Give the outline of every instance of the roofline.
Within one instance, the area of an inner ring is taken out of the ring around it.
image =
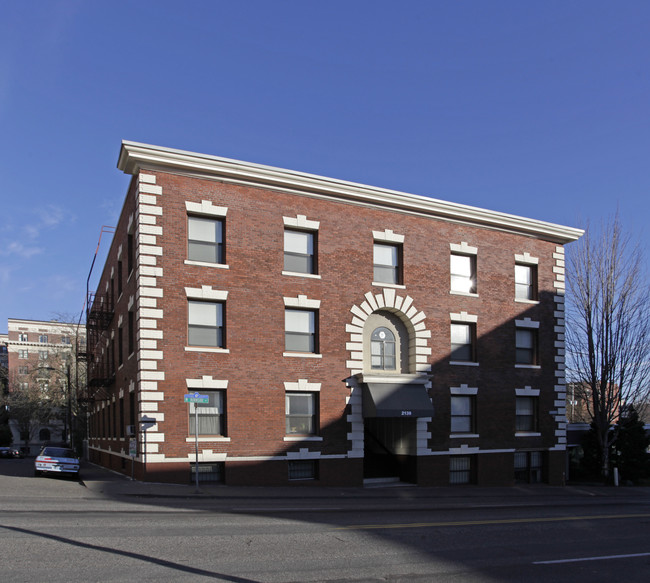
[[[215,156],[162,147],[123,140],[117,166],[125,174],[135,175],[142,169],[165,170],[217,179],[229,182],[267,187],[306,195],[327,197],[362,204],[385,207],[404,212],[428,215],[445,220],[458,221],[505,231],[521,233],[564,244],[577,240],[584,234],[584,230],[432,198],[305,173]]]

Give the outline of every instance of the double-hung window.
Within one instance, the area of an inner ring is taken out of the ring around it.
[[[314,435],[318,433],[318,393],[312,392],[287,392],[285,395],[286,419],[286,435]]]
[[[225,391],[217,390],[201,390],[201,393],[206,395],[210,398],[208,403],[189,403],[189,435],[196,435],[198,426],[198,435],[222,436],[226,436]]]
[[[516,328],[516,364],[529,365],[538,365],[538,336],[537,329],[533,328]]]
[[[296,273],[313,274],[317,273],[316,232],[285,229],[284,234],[284,270],[290,272]]]
[[[476,255],[463,255],[452,253],[450,257],[450,266],[451,280],[450,284],[452,292],[471,294],[477,293],[476,276]]]
[[[451,360],[461,362],[476,362],[475,339],[476,336],[474,323],[451,323]]]
[[[452,395],[451,400],[451,433],[465,433],[475,433],[474,396],[464,395]]]
[[[517,432],[535,432],[538,430],[537,419],[537,397],[527,396],[518,396],[516,399],[516,426],[515,428]]]
[[[190,346],[214,347],[219,348],[225,347],[224,305],[220,302],[200,301],[188,300],[188,342]]]
[[[209,217],[188,216],[188,260],[210,263],[223,264],[225,259],[224,254],[224,224],[223,220]]]
[[[535,265],[521,264],[515,264],[515,299],[532,300],[537,300],[537,268]]]
[[[293,352],[318,353],[318,331],[317,312],[313,310],[285,309],[285,350],[289,352]]]
[[[48,336],[46,335],[39,335],[39,343],[48,343]]]
[[[401,263],[402,249],[401,245],[381,243],[374,242],[373,251],[373,281],[379,283],[393,284],[396,285],[402,284],[402,274]]]

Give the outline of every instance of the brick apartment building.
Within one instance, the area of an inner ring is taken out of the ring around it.
[[[394,478],[421,485],[475,484],[504,485],[520,482],[563,483],[566,442],[564,350],[564,245],[582,236],[580,230],[410,194],[239,161],[124,141],[117,168],[133,176],[88,318],[91,459],[113,469],[149,480],[189,482],[193,477],[197,433],[200,477],[230,484],[271,485],[289,484],[362,485],[364,480]],[[184,394],[208,395],[208,405],[185,403]],[[154,419],[153,426],[142,432],[141,417]],[[133,433],[137,439],[137,453],[129,439]]]
[[[80,372],[77,365],[77,356],[79,351],[85,352],[85,328],[77,324],[64,322],[17,319],[9,318],[8,323],[8,331],[6,343],[8,356],[7,381],[7,391],[12,392],[22,392],[36,391],[40,396],[44,395],[52,400],[58,395],[62,410],[54,411],[54,415],[47,419],[38,412],[33,412],[34,418],[21,422],[10,410],[9,423],[13,437],[13,444],[29,454],[36,454],[45,442],[52,441],[70,441],[70,428],[72,416],[71,409],[75,396],[71,393],[84,377],[85,372]]]

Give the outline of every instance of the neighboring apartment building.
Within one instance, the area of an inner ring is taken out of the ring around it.
[[[76,400],[69,390],[70,386],[74,387],[79,376],[76,358],[79,351],[85,352],[85,328],[73,323],[16,319],[8,319],[8,391],[13,394],[22,394],[25,398],[14,406],[10,413],[10,425],[13,435],[13,444],[34,455],[46,441],[69,441],[69,428],[71,424],[72,409],[76,404]]]
[[[582,236],[580,230],[410,194],[212,156],[123,141],[117,168],[133,176],[104,269],[88,313],[90,428],[90,459],[111,468],[149,480],[185,482],[192,480],[197,439],[200,477],[230,484],[275,485],[294,483],[356,486],[369,479],[396,479],[422,485],[474,484],[503,485],[521,482],[563,483],[566,442],[564,347],[564,245]],[[208,404],[186,403],[184,395],[205,394]]]

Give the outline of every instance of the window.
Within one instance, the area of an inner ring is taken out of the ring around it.
[[[124,420],[125,422],[124,413],[124,398],[121,397],[119,400],[119,435],[122,439],[124,436],[125,429],[125,425]]]
[[[318,464],[317,460],[294,460],[288,462],[288,476],[289,480],[310,480],[317,479]]]
[[[297,273],[313,274],[317,274],[316,247],[316,240],[314,232],[310,232],[285,229],[284,234],[284,270]]]
[[[311,393],[287,392],[285,395],[286,419],[286,435],[316,435],[318,427],[317,415],[318,407],[318,393]]]
[[[396,370],[396,352],[395,337],[392,331],[385,327],[379,327],[374,330],[371,336],[371,368],[375,370]]]
[[[537,348],[537,329],[517,328],[516,333],[516,364],[533,365],[538,365]]]
[[[454,396],[451,397],[451,433],[475,433],[474,400],[474,396]]]
[[[471,323],[451,323],[451,361],[476,362],[475,349],[475,324]]]
[[[449,458],[450,468],[450,484],[452,485],[469,484],[473,482],[473,458],[470,456],[453,456]]]
[[[134,312],[129,310],[128,315],[128,353],[129,355],[134,352],[135,344],[135,335],[134,316]]]
[[[516,397],[516,432],[537,432],[537,397]]]
[[[476,282],[476,257],[472,255],[465,255],[451,254],[450,259],[451,283],[451,291],[455,292],[475,294],[477,289]]]
[[[529,452],[516,452],[514,455],[514,463],[515,481],[518,483],[541,483],[542,479],[543,461],[542,452],[538,451],[531,451]]]
[[[39,343],[48,343],[48,336],[46,335],[39,335]]]
[[[129,424],[135,427],[136,423],[136,419],[137,413],[135,403],[135,393],[130,391],[129,396]]]
[[[26,366],[19,366],[18,369],[18,373],[21,374],[28,374],[29,372],[29,368]]]
[[[536,266],[532,265],[515,264],[515,299],[533,300],[537,300],[537,271]]]
[[[203,217],[188,216],[188,259],[202,262],[223,264],[225,262],[223,238],[224,230],[224,225],[223,220]]]
[[[118,286],[117,285],[118,291],[118,299],[120,295],[121,296],[123,288],[123,263],[120,259],[117,264]]]
[[[28,334],[26,333],[19,333],[19,341],[22,342],[27,342],[28,340]]]
[[[189,432],[192,436],[196,434],[196,423],[195,417],[198,417],[198,435],[222,436],[226,435],[225,417],[224,391],[208,391],[202,390],[202,394],[209,395],[209,403],[205,404],[201,403],[189,403]]]
[[[123,356],[123,328],[121,327],[119,328],[118,329],[118,367],[122,365],[124,360]]]
[[[317,332],[317,325],[316,312],[311,310],[305,310],[285,309],[285,351],[316,353],[318,351]]]
[[[224,468],[225,464],[222,462],[217,462],[207,463],[203,462],[198,464],[198,482],[203,483],[223,483],[224,479]],[[192,463],[191,466],[190,477],[191,475],[191,483],[195,483],[196,479],[196,464]]]
[[[28,350],[19,350],[18,353],[20,359],[27,359],[28,357]]]
[[[373,264],[374,268],[373,281],[378,283],[397,284],[402,284],[401,265],[401,246],[381,243],[374,243],[373,252]]]
[[[71,340],[69,336],[62,336],[61,339],[61,343],[64,344],[70,345],[71,344]]]
[[[50,430],[46,428],[42,428],[39,432],[39,441],[46,442],[44,441],[48,441],[51,439],[51,435]]]
[[[39,353],[39,360],[44,361],[46,361],[48,358],[48,351],[46,350],[40,350]]]
[[[132,272],[134,268],[135,249],[134,246],[134,234],[127,234],[127,268],[129,276]]]
[[[216,302],[194,301],[188,301],[188,341],[191,346],[219,347],[223,348],[225,346],[224,337],[224,304]]]

